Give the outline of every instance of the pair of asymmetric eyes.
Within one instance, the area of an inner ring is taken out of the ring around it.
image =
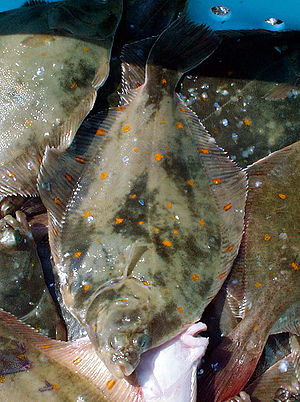
[[[146,350],[150,347],[151,343],[151,338],[149,335],[142,333],[138,333],[133,336],[133,337],[130,343],[134,346],[139,348],[141,351]],[[129,346],[129,341],[127,335],[123,333],[119,333],[115,335],[114,335],[110,341],[110,344],[112,348],[116,350],[120,350],[127,346]]]

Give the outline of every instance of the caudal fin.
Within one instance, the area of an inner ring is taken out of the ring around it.
[[[218,46],[220,41],[216,34],[204,25],[200,25],[190,20],[185,14],[169,26],[157,39],[150,52],[147,62],[146,72],[146,76],[150,81],[153,66],[168,70],[177,71],[179,77],[184,73],[192,69],[198,65],[211,55]]]

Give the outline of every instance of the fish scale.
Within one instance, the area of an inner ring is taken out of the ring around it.
[[[77,146],[65,151],[48,149],[43,162],[39,182],[39,190],[50,215],[50,240],[65,304],[73,314],[86,328],[90,338],[106,364],[117,376],[130,375],[138,364],[142,352],[160,345],[182,332],[187,326],[200,318],[205,307],[218,291],[226,277],[238,250],[243,228],[246,177],[214,142],[198,119],[180,100],[174,92],[178,80],[182,74],[208,57],[218,44],[217,38],[205,26],[198,27],[183,16],[163,32],[151,50],[146,67],[146,80],[144,84],[126,94],[128,103],[109,111],[107,116],[95,116],[82,126],[76,136]],[[172,48],[172,58],[167,47],[174,36],[180,46]],[[89,145],[80,153],[80,141]],[[66,178],[67,173],[73,177],[73,186]]]

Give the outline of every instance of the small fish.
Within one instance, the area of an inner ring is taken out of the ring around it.
[[[139,364],[141,354],[166,342],[181,333],[192,323],[199,319],[205,307],[215,295],[226,278],[239,247],[242,233],[246,185],[246,176],[218,147],[197,118],[181,101],[174,90],[181,75],[207,58],[219,44],[216,36],[204,26],[197,26],[182,15],[159,36],[151,49],[146,66],[146,81],[131,91],[122,96],[128,101],[119,107],[95,116],[79,129],[73,144],[66,152],[50,149],[46,152],[39,180],[39,190],[50,217],[50,243],[59,277],[64,303],[85,328],[96,349],[109,369],[118,376],[130,376]],[[132,59],[130,75],[140,77],[139,70]],[[127,84],[128,89],[134,87],[133,82]]]
[[[0,14],[0,160],[0,200],[9,195],[31,196],[36,194],[36,180],[43,154],[47,145],[66,147],[70,144],[78,127],[94,104],[97,89],[102,85],[108,75],[110,54],[115,31],[121,16],[122,0],[97,1],[93,0],[80,0],[49,3],[31,3],[27,6]]]
[[[282,331],[286,326],[290,332],[298,332],[299,315],[294,312],[299,311],[300,293],[300,251],[300,211],[298,207],[298,201],[300,177],[300,141],[290,146],[278,151],[250,166],[247,170],[249,177],[249,191],[246,206],[245,230],[239,255],[233,266],[231,280],[228,284],[227,289],[229,303],[236,316],[242,319],[235,329],[228,334],[207,360],[204,369],[206,375],[202,376],[199,385],[200,390],[205,388],[206,394],[200,401],[223,401],[235,395],[243,389],[253,373],[274,324],[282,317],[281,327],[276,328]],[[293,320],[297,317],[296,321],[286,322],[288,317]]]
[[[8,374],[16,373],[30,369],[31,365],[30,361],[26,358],[24,353],[26,352],[24,346],[20,343],[15,343],[15,345],[9,346],[9,340],[0,336],[0,376],[4,376]]]
[[[97,354],[88,338],[83,338],[73,342],[61,342],[50,339],[36,332],[7,312],[0,310],[0,350],[7,356],[12,344],[18,345],[21,339],[24,350],[20,351],[19,359],[23,360],[23,365],[16,367],[16,373],[1,377],[0,399],[10,402],[20,399],[25,402],[49,400],[51,391],[51,400],[55,401],[70,400],[106,401],[117,402],[121,401],[136,402],[174,401],[174,395],[185,390],[183,398],[176,401],[189,402],[195,398],[196,383],[193,379],[197,364],[205,352],[208,340],[198,336],[192,336],[207,327],[201,323],[193,324],[183,333],[166,344],[146,353],[136,374],[137,385],[131,385],[125,380],[114,377],[107,369]],[[173,378],[166,376],[161,364],[166,365],[171,364]],[[27,358],[31,361],[28,373],[21,372],[25,362],[29,364]],[[0,369],[2,355],[0,353]],[[24,355],[26,349],[26,358]]]
[[[0,307],[5,309],[11,312],[33,326],[40,329],[41,332],[58,339],[66,339],[66,335],[63,323],[57,312],[56,307],[45,285],[42,267],[32,235],[27,223],[25,215],[20,211],[16,211],[16,218],[10,215],[6,215],[0,222]]]

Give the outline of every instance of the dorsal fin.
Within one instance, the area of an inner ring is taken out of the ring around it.
[[[64,215],[69,201],[74,191],[76,191],[76,185],[85,169],[87,162],[91,160],[96,154],[99,155],[101,148],[101,141],[105,140],[106,136],[112,124],[119,112],[117,107],[108,111],[100,112],[84,122],[79,129],[70,147],[66,150],[61,149],[47,148],[42,163],[38,180],[38,187],[41,198],[48,211],[50,219],[49,226],[49,238],[51,245],[51,249],[55,262],[59,252],[57,246],[57,241],[60,236],[64,220]]]

